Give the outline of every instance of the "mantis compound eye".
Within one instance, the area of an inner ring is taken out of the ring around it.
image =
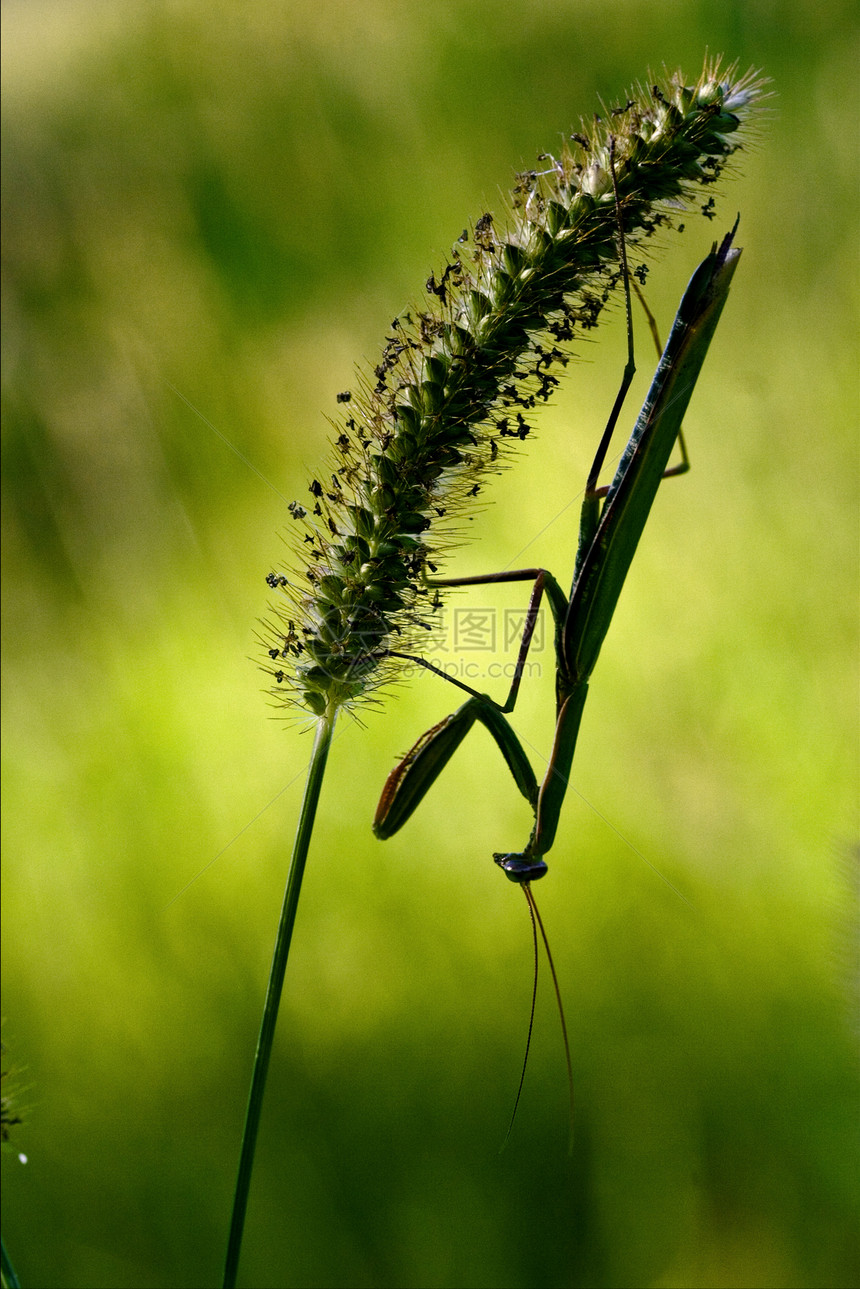
[[[510,881],[519,884],[528,883],[542,878],[548,871],[547,865],[542,859],[530,857],[524,853],[513,853],[505,854],[495,853],[493,857],[495,863],[501,867]]]

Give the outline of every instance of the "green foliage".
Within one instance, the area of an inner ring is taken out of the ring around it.
[[[855,247],[855,27],[848,3],[598,4],[499,3],[204,5],[6,6],[4,102],[4,903],[5,1044],[27,1084],[28,1114],[4,1166],[4,1237],[24,1285],[191,1285],[218,1280],[253,1043],[309,738],[262,719],[252,633],[288,505],[319,458],[327,410],[476,205],[554,130],[651,68],[698,65],[704,47],[767,70],[779,95],[765,145],[718,200],[719,232],[741,211],[744,261],[688,425],[693,472],[664,489],[615,619],[581,734],[577,768],[541,900],[570,1021],[581,1138],[568,1164],[564,1062],[546,989],[516,1132],[499,1159],[525,1035],[530,941],[524,908],[487,856],[527,830],[528,818],[489,739],[433,789],[438,805],[383,847],[369,832],[374,803],[395,755],[450,707],[441,683],[423,677],[363,730],[341,721],[299,918],[246,1235],[243,1283],[289,1285],[843,1285],[854,1283],[856,1039],[849,1026],[850,892],[856,853]],[[569,568],[575,539],[574,505],[621,372],[624,336],[610,327],[583,357],[456,558],[462,575],[524,561]],[[652,275],[648,299],[664,326],[716,229],[689,227]],[[522,740],[546,753],[550,652],[516,710]],[[268,488],[170,388],[175,386],[272,484]],[[495,590],[481,604],[522,609],[516,590]],[[651,375],[647,333],[636,321],[640,372]]]

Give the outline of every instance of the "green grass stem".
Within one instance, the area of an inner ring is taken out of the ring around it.
[[[10,1260],[4,1242],[0,1248],[2,1256],[2,1279],[0,1279],[0,1283],[2,1283],[2,1289],[20,1289],[20,1283]]]
[[[278,1011],[307,856],[312,835],[321,788],[335,723],[336,710],[330,708],[318,720],[298,826],[296,833],[272,961],[255,1057],[244,1126],[223,1281],[224,1289],[234,1289],[236,1280],[262,1106]]]

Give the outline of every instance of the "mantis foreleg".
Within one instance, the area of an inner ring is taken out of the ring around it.
[[[487,728],[501,750],[519,790],[533,808],[537,808],[538,794],[537,779],[519,740],[496,704],[487,695],[475,695],[459,709],[422,735],[389,775],[381,795],[373,825],[374,834],[381,840],[389,838],[403,826],[436,780],[477,720]]]

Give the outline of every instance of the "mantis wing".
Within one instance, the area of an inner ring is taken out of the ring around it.
[[[618,598],[665,470],[724,305],[741,250],[732,245],[737,224],[718,247],[714,248],[695,272],[682,299],[673,327],[645,402],[607,494],[597,530],[576,576],[563,632],[562,659],[568,691],[589,679],[617,604]]]

